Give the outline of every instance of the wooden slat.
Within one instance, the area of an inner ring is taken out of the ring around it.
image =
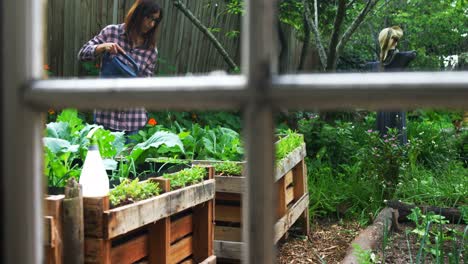
[[[158,183],[160,188],[162,189],[163,193],[171,191],[170,190],[170,181],[171,180],[167,179],[161,177],[157,177],[159,178],[151,178],[147,180],[153,181]]]
[[[175,244],[171,246],[169,251],[170,256],[169,259],[170,259],[169,263],[177,263],[183,260],[192,254],[192,246],[193,240],[191,236],[189,236],[179,241]]]
[[[108,225],[105,236],[107,238],[112,238],[121,235],[145,225],[174,214],[214,198],[215,190],[215,179],[210,179],[201,183],[163,194],[149,199],[132,204],[120,207],[104,212],[104,215],[107,220]]]
[[[234,259],[241,259],[242,257],[242,250],[243,244],[242,242],[238,242],[222,241],[217,240],[214,242],[215,254],[217,258]]]
[[[208,258],[201,262],[199,263],[202,264],[214,264],[218,263],[216,261],[216,256],[213,255],[209,257]]]
[[[240,223],[242,219],[241,214],[241,207],[237,206],[221,205],[217,204],[219,205],[216,205],[215,216],[215,220],[218,221],[229,222]]]
[[[285,185],[286,187],[290,186],[293,182],[293,170],[292,170],[288,172],[287,173],[284,177],[285,179]]]
[[[58,264],[63,263],[63,245],[62,241],[63,229],[63,203],[64,195],[53,195],[45,198],[45,216],[51,217],[54,219],[53,223],[56,228],[50,231],[55,233],[54,234],[55,239],[52,239],[51,242],[53,244],[52,249],[47,251],[47,255],[49,263]]]
[[[85,263],[91,263],[110,264],[111,262],[111,244],[110,240],[106,240],[97,238],[85,238]]]
[[[288,211],[287,214],[277,221],[274,227],[275,234],[274,237],[274,242],[276,243],[289,229],[304,212],[306,210],[308,210],[309,198],[309,196],[310,195],[306,194],[298,200]]]
[[[44,246],[52,248],[56,247],[55,246],[56,238],[54,234],[54,231],[56,228],[54,221],[54,218],[51,216],[45,216],[44,219],[44,238],[43,240]]]
[[[304,160],[303,160],[297,164],[292,170],[294,179],[294,198],[296,199],[300,198],[304,194],[308,192],[307,187],[307,174]]]
[[[216,197],[215,195],[216,201],[226,201],[241,202],[242,200],[242,198],[240,194],[230,193],[216,192]]]
[[[193,217],[191,213],[171,223],[170,232],[171,230],[170,240],[170,244],[174,243],[174,241],[178,240],[183,237],[193,232],[192,221]]]
[[[277,187],[277,211],[277,218],[280,218],[286,214],[287,210],[286,193],[285,178],[283,177],[279,179],[275,184]]]
[[[106,227],[104,221],[103,212],[109,209],[110,204],[109,203],[109,196],[103,197],[96,197],[98,198],[90,197],[83,197],[84,227],[85,238],[86,237],[103,238]]]
[[[198,263],[194,261],[194,260],[190,258],[188,259],[187,259],[177,264],[193,264]]]
[[[214,254],[213,250],[214,230],[213,228],[214,224],[214,219],[213,202],[212,200],[199,205],[198,205],[193,208],[193,239],[196,243],[193,244],[193,258],[198,264],[210,256]]]
[[[294,199],[294,188],[291,186],[287,188],[285,193],[286,193],[285,199],[286,201],[286,205],[290,204]]]
[[[245,181],[245,177],[229,176],[215,176],[216,182],[216,192],[237,193],[243,193],[245,189],[244,185],[246,180]]]
[[[275,178],[274,176],[275,181],[277,181],[284,176],[288,172],[294,168],[299,162],[305,158],[306,154],[305,142],[302,145],[294,150],[290,153],[284,158],[280,161],[278,163],[275,168]]]
[[[298,201],[297,200],[305,194],[308,193],[307,174],[306,162],[303,160],[293,169],[294,181],[294,200]],[[309,211],[305,210],[305,211],[299,220],[301,228],[303,233],[308,235],[310,231]]]
[[[148,255],[148,234],[145,234],[131,240],[115,247],[111,251],[111,259],[112,263],[132,263],[145,257]]]
[[[155,264],[170,264],[170,255],[169,257],[170,249],[170,237],[171,233],[170,230],[171,228],[170,217],[166,217],[149,226],[149,250],[148,254],[149,262]]]
[[[232,241],[237,242],[241,242],[242,240],[242,229],[239,227],[228,227],[216,225],[215,228],[215,240]]]

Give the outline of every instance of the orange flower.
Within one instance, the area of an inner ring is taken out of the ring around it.
[[[55,114],[55,113],[54,109],[50,108],[48,111],[48,114],[51,115]]]
[[[44,65],[44,70],[49,71],[50,70],[50,66],[47,64]]]
[[[96,62],[95,67],[99,69],[100,67],[101,66],[97,63]]]
[[[148,120],[148,124],[152,126],[153,126],[157,125],[157,121],[153,118],[151,118]]]

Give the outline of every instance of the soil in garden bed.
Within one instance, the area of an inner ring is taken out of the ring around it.
[[[282,264],[305,263],[328,263],[326,264],[339,263],[345,257],[347,249],[351,241],[355,238],[362,228],[356,221],[343,221],[331,219],[320,219],[311,224],[311,231],[309,239],[304,237],[298,236],[291,232],[289,238],[279,242],[278,247],[278,263]]]

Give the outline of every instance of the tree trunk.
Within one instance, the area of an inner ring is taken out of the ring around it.
[[[356,30],[362,23],[371,10],[372,10],[379,1],[380,0],[368,0],[367,4],[366,5],[360,13],[354,20],[351,24],[347,29],[340,40],[336,48],[336,53],[335,60],[337,60],[341,54],[343,50],[346,43],[348,42],[352,35]],[[336,62],[334,63],[335,67],[332,71],[336,70]]]
[[[304,31],[304,35],[303,48],[302,46],[299,64],[297,70],[299,72],[303,71],[304,67],[305,60],[309,49],[310,39],[310,29],[306,20],[305,15],[303,21]]]
[[[389,232],[392,225],[392,213],[393,209],[389,208],[384,208],[379,214],[375,220],[372,225],[369,226],[363,231],[351,242],[350,246],[347,251],[345,258],[339,263],[344,264],[355,264],[359,263],[356,255],[356,251],[353,245],[358,247],[363,250],[372,250],[376,249],[382,239],[385,232]]]
[[[462,215],[459,209],[455,208],[445,208],[433,206],[419,206],[423,214],[430,212],[444,216],[451,223],[458,224],[464,222]],[[399,210],[399,221],[403,222],[408,221],[407,217],[411,212],[412,208],[413,209],[417,207],[414,205],[408,204],[395,200],[391,200],[386,202],[387,206]]]
[[[288,43],[282,27],[281,22],[278,18],[277,20],[277,25],[278,37],[280,42],[279,63],[279,74],[282,74],[286,72],[288,63],[287,62],[289,56],[288,47]]]
[[[210,40],[229,66],[231,71],[235,71],[238,67],[234,61],[229,55],[228,53],[222,45],[216,38],[208,29],[207,27],[202,24],[200,20],[196,18],[190,10],[179,0],[173,0],[173,2],[174,6],[178,8],[200,31]]]
[[[346,8],[346,0],[340,0],[338,6],[335,18],[334,26],[330,40],[328,57],[326,69],[328,71],[336,71],[336,67],[338,56],[337,51],[337,47],[339,39],[339,36],[344,19],[345,19],[346,11],[345,6]]]
[[[312,17],[311,12],[307,0],[303,0],[305,18],[311,30],[315,37],[315,43],[318,51],[322,69],[325,69],[327,60],[327,55],[325,49],[322,44],[320,34],[318,30],[317,26],[312,20],[311,15]]]

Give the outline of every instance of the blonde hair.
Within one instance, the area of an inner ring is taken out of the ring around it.
[[[393,27],[386,28],[382,30],[379,34],[379,38],[378,36],[380,47],[380,60],[381,64],[384,62],[387,57],[388,52],[393,45],[403,36],[403,32],[402,29],[398,26],[391,26]]]

